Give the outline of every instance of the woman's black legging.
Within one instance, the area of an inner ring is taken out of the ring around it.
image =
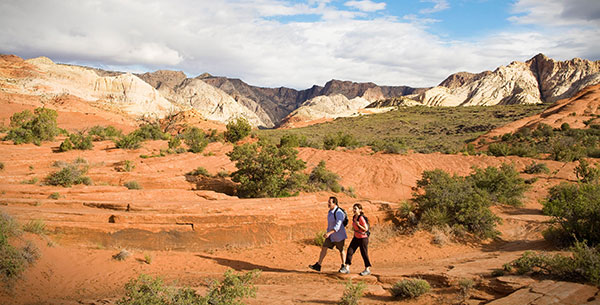
[[[365,267],[365,268],[370,267],[371,267],[371,264],[368,255],[368,246],[369,238],[359,238],[353,237],[353,238],[347,250],[346,261],[346,265],[351,265],[352,257],[355,252],[357,248],[360,248],[361,255],[363,259]]]

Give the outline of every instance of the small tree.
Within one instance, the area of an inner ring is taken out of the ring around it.
[[[209,142],[204,132],[200,129],[196,127],[193,127],[187,130],[186,130],[183,136],[185,143],[189,148],[190,151],[194,153],[201,153],[205,149]]]
[[[340,192],[342,188],[338,181],[340,179],[339,175],[327,170],[325,160],[321,160],[317,166],[312,170],[309,176],[308,184],[318,190],[330,190],[334,192]]]
[[[36,108],[33,115],[29,110],[14,114],[11,118],[10,129],[4,140],[11,140],[15,143],[13,144],[32,143],[39,145],[44,141],[52,141],[60,132],[56,120],[58,115],[55,110],[44,108]]]
[[[238,117],[236,120],[232,120],[226,125],[227,130],[225,133],[225,138],[228,142],[235,143],[240,140],[244,138],[250,134],[252,127],[246,119],[242,117]]]
[[[232,180],[240,183],[238,190],[239,195],[245,197],[277,197],[288,196],[290,190],[286,186],[290,184],[288,180],[297,172],[305,168],[305,162],[297,158],[297,151],[293,148],[284,146],[279,148],[277,146],[260,141],[261,142],[235,146],[232,152],[228,153],[229,158],[236,163],[237,170],[231,174]]]

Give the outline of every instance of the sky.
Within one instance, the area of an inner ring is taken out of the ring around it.
[[[464,71],[475,73],[491,70],[514,61],[525,61],[540,53],[557,60],[567,60],[577,57],[590,60],[600,60],[600,1],[596,0],[387,0],[110,0],[1,0],[0,5],[0,54],[12,54],[25,58],[45,56],[56,62],[89,66],[110,70],[140,73],[163,69],[183,71],[190,78],[206,72],[214,75],[240,79],[254,86],[304,89],[335,79],[399,86],[428,87],[437,85],[452,73]]]

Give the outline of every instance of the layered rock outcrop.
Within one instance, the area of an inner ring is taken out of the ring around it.
[[[511,104],[551,103],[571,96],[588,86],[600,83],[600,61],[590,61],[577,58],[567,61],[556,61],[541,54],[540,54],[525,62],[513,62],[507,66],[501,66],[492,72],[488,71],[477,74],[462,72],[451,75],[437,86],[419,94],[409,97],[424,105],[433,106],[457,106]]]

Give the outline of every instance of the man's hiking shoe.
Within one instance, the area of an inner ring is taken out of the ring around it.
[[[366,276],[371,274],[370,270],[366,269],[360,273],[360,276]]]
[[[350,269],[345,266],[342,266],[339,271],[339,273],[346,274],[347,274],[351,271],[348,270]]]
[[[319,272],[321,271],[321,265],[318,263],[316,263],[312,265],[309,265],[309,268]]]

